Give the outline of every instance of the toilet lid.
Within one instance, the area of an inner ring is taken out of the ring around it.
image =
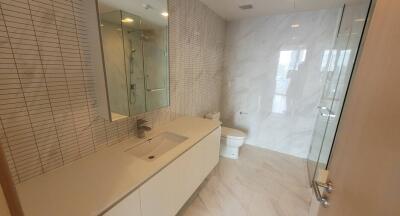
[[[222,137],[236,139],[244,139],[246,136],[247,135],[243,132],[239,130],[225,127],[222,127],[221,134]]]

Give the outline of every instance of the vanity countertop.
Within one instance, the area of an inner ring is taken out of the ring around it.
[[[182,117],[151,130],[153,131],[147,136],[152,136],[162,132],[169,131],[187,137],[185,141],[153,161],[146,161],[127,154],[124,150],[143,141],[143,139],[133,137],[113,146],[103,149],[84,158],[38,177],[17,185],[17,190],[26,216],[82,216],[97,215],[120,200],[130,192],[136,189],[151,177],[214,130],[220,126],[219,122],[193,117]]]

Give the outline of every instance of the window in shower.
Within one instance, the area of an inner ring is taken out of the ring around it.
[[[301,79],[302,67],[306,59],[307,51],[306,49],[295,49],[293,50],[284,50],[280,51],[279,62],[276,75],[275,82],[275,91],[273,99],[272,108],[272,112],[278,114],[285,114],[288,110],[288,106],[290,106],[292,102],[287,98],[288,94],[292,94],[298,79]]]

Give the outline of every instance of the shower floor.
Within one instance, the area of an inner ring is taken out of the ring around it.
[[[181,216],[308,216],[312,196],[312,192],[308,185],[306,164],[305,160],[260,148],[245,145],[241,150],[241,154],[239,160],[233,160],[222,158],[219,164],[206,180],[193,198],[179,214]]]

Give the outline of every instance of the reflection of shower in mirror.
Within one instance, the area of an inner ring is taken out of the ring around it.
[[[137,50],[135,48],[134,43],[132,39],[129,39],[129,45],[130,49],[129,58],[129,65],[130,77],[134,77],[135,73],[134,66],[135,54]],[[150,36],[146,35],[143,31],[139,30],[128,30],[127,33],[129,34],[134,33],[138,33],[141,35],[139,36],[140,40],[139,42],[141,45],[137,47],[140,47],[140,51],[138,55],[143,54],[143,41],[147,41],[150,40]],[[136,85],[135,83],[131,83],[130,88],[129,101],[131,105],[135,105],[136,101],[137,94],[136,96]],[[131,82],[135,82],[130,78]]]
[[[154,22],[142,16],[120,10],[110,11],[105,11],[99,10],[102,25],[101,29],[103,50],[107,81],[107,88],[109,96],[110,106],[111,112],[127,116],[131,116],[153,110],[168,106],[169,102],[168,55],[167,40],[168,27],[165,17],[162,22]],[[132,22],[124,22],[127,18],[131,18]]]
[[[134,61],[136,49],[135,50],[134,45],[132,39],[129,39],[130,51],[129,65],[130,69],[130,75],[129,77],[133,76],[135,71],[134,70]],[[130,85],[129,91],[130,89],[129,99],[129,103],[133,105],[135,105],[136,101],[136,84],[132,83]],[[130,33],[129,30],[128,33]]]

